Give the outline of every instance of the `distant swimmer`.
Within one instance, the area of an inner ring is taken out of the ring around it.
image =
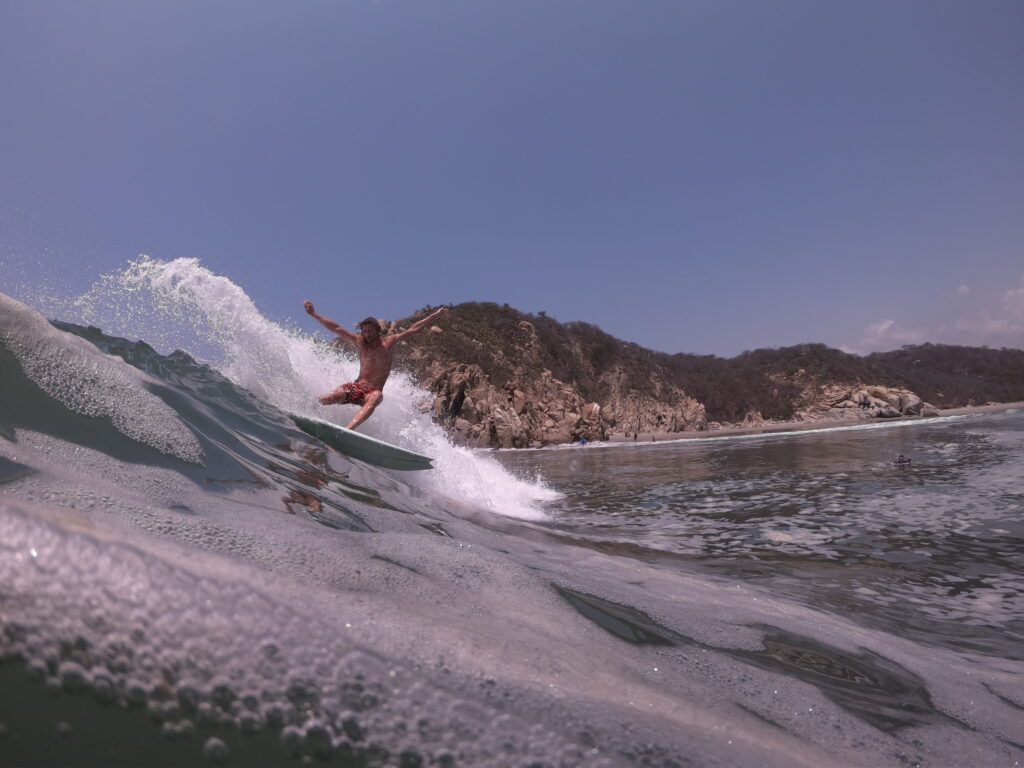
[[[912,458],[906,457],[902,454],[900,454],[894,463],[898,465],[908,465],[912,463]]]
[[[367,419],[383,400],[382,389],[390,374],[393,361],[392,346],[399,340],[421,330],[431,319],[448,312],[448,307],[442,307],[411,325],[408,329],[382,337],[380,323],[370,316],[359,323],[360,335],[343,328],[337,323],[318,314],[312,302],[308,300],[304,302],[305,311],[327,329],[355,345],[359,356],[360,368],[357,380],[343,384],[331,392],[320,397],[319,402],[324,405],[341,404],[354,404],[362,407],[347,425],[347,429],[354,429]]]

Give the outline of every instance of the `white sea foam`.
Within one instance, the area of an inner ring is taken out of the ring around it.
[[[34,310],[0,293],[0,340],[17,358],[24,372],[37,386],[71,410],[87,417],[106,417],[123,435],[194,464],[202,462],[202,450],[197,439],[169,406],[142,386],[146,382],[156,383],[140,371],[118,359],[104,354],[85,340],[55,328]]]
[[[164,353],[178,347],[215,365],[228,377],[263,400],[286,412],[315,416],[342,424],[355,413],[351,406],[320,406],[316,397],[358,376],[358,360],[324,345],[315,335],[284,327],[264,317],[244,290],[225,276],[214,274],[195,259],[180,258],[167,262],[141,256],[120,273],[103,277],[90,291],[75,302],[79,320],[97,325],[112,333],[145,340]],[[384,401],[360,431],[433,457],[435,469],[405,479],[463,503],[499,514],[526,519],[544,519],[540,504],[559,495],[539,483],[516,479],[495,460],[479,452],[454,446],[425,412],[431,396],[401,372],[394,373],[386,387]]]

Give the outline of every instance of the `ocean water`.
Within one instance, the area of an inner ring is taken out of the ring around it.
[[[0,297],[0,765],[664,766],[1018,766],[1024,760],[1024,412],[1015,411],[792,434],[496,452],[455,448],[423,410],[431,396],[397,373],[365,431],[435,457],[436,470],[396,473],[349,460],[294,427],[287,411],[343,420],[350,410],[317,406],[314,396],[353,376],[357,365],[308,334],[271,323],[236,284],[192,261],[140,260],[56,308]],[[908,468],[891,463],[900,452],[914,459]]]

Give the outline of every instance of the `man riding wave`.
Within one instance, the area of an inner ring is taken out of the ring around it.
[[[448,307],[442,307],[414,323],[406,330],[382,336],[380,323],[370,316],[359,323],[360,334],[348,331],[335,322],[318,314],[312,302],[308,300],[304,302],[305,311],[327,329],[356,346],[360,362],[360,368],[357,380],[343,384],[331,392],[318,398],[322,405],[352,404],[362,407],[347,425],[347,429],[354,429],[368,418],[383,400],[382,389],[391,372],[393,360],[392,346],[399,340],[420,331],[431,319],[448,312]]]

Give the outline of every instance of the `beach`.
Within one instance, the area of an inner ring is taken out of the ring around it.
[[[1024,407],[1024,402],[1011,402],[959,407],[939,410],[937,414],[932,416],[907,416],[891,418],[879,418],[793,421],[779,422],[767,422],[754,426],[740,424],[725,426],[714,430],[671,432],[650,432],[638,433],[635,440],[631,435],[617,434],[613,435],[603,442],[616,443],[643,443],[766,434],[774,433],[799,432],[878,424],[925,421],[931,419],[952,416],[978,414],[1011,410]]]

